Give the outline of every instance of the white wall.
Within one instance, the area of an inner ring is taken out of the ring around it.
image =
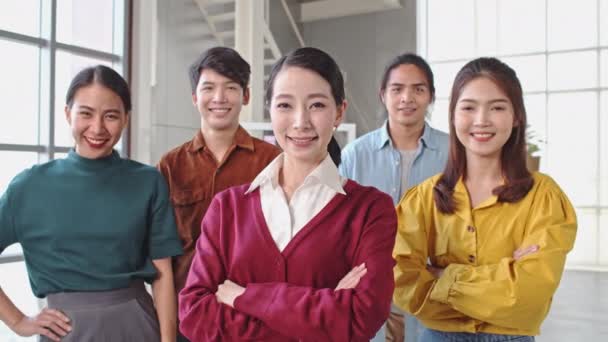
[[[341,18],[315,21],[303,24],[303,36],[307,45],[322,48],[333,56],[337,61],[342,70],[346,75],[347,96],[350,103],[346,118],[347,122],[357,123],[357,136],[380,126],[386,116],[378,95],[379,83],[385,66],[393,57],[406,52],[416,52],[416,0],[404,0],[402,9],[384,11],[375,13],[351,16]]]
[[[205,50],[216,44],[207,34],[208,28],[196,4],[191,0],[158,0],[155,14],[154,1],[144,0],[134,0],[132,84],[134,97],[134,105],[131,135],[132,139],[131,153],[133,159],[146,163],[155,164],[165,152],[192,138],[200,126],[200,118],[191,101],[191,90],[187,73],[188,66]]]
[[[134,16],[132,84],[134,96],[134,108],[131,126],[131,155],[133,159],[154,165],[165,152],[193,137],[200,124],[199,115],[191,103],[191,92],[187,75],[187,68],[202,51],[217,44],[207,33],[208,28],[196,4],[191,0],[164,0],[154,1],[134,0]],[[416,50],[416,11],[415,0],[405,0],[403,9],[311,22],[300,25],[305,42],[309,46],[319,47],[330,53],[338,62],[345,74],[350,105],[345,122],[356,123],[358,136],[379,126],[385,117],[378,95],[379,82],[386,63],[397,54]],[[271,0],[271,27],[284,54],[298,45],[287,20],[280,19],[284,14],[279,1]],[[289,1],[292,8],[295,2]]]

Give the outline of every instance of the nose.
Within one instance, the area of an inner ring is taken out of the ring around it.
[[[305,108],[298,108],[294,113],[294,120],[293,125],[294,129],[307,129],[311,128],[310,115],[309,111]]]
[[[220,87],[217,88],[213,95],[213,101],[216,102],[223,102],[226,100],[225,91]]]
[[[97,116],[92,120],[90,128],[95,134],[100,135],[106,131],[105,124],[103,117],[103,116],[99,115],[101,116]]]
[[[486,108],[482,106],[480,106],[475,113],[473,122],[474,126],[483,127],[489,126],[490,124],[490,112],[489,108]]]
[[[405,87],[402,92],[401,97],[401,101],[405,103],[408,103],[413,101],[414,99],[414,94],[413,90],[408,87]]]

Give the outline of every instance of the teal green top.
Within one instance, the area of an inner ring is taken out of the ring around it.
[[[51,293],[77,291],[101,291],[127,287],[135,279],[153,280],[157,274],[151,260],[180,255],[182,247],[177,235],[172,208],[168,198],[168,190],[165,180],[155,168],[133,161],[121,158],[115,150],[110,156],[99,159],[86,159],[71,151],[67,158],[56,160],[27,169],[14,178],[0,200],[0,252],[13,243],[21,243],[32,289],[35,295],[42,298]]]

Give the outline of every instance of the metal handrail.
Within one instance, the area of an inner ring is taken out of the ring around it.
[[[305,43],[303,39],[299,29],[293,16],[285,0],[281,0],[281,3],[285,11],[293,30],[299,42],[301,47],[305,47]]]

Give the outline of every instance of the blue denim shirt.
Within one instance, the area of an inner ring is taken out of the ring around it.
[[[402,184],[401,169],[401,154],[393,145],[388,132],[388,120],[381,127],[360,137],[345,147],[342,152],[342,160],[339,169],[341,175],[354,180],[362,185],[373,186],[391,196],[395,205],[399,202],[402,193],[432,176],[443,171],[447,160],[448,152],[448,135],[431,127],[426,122],[407,180],[407,184]]]

